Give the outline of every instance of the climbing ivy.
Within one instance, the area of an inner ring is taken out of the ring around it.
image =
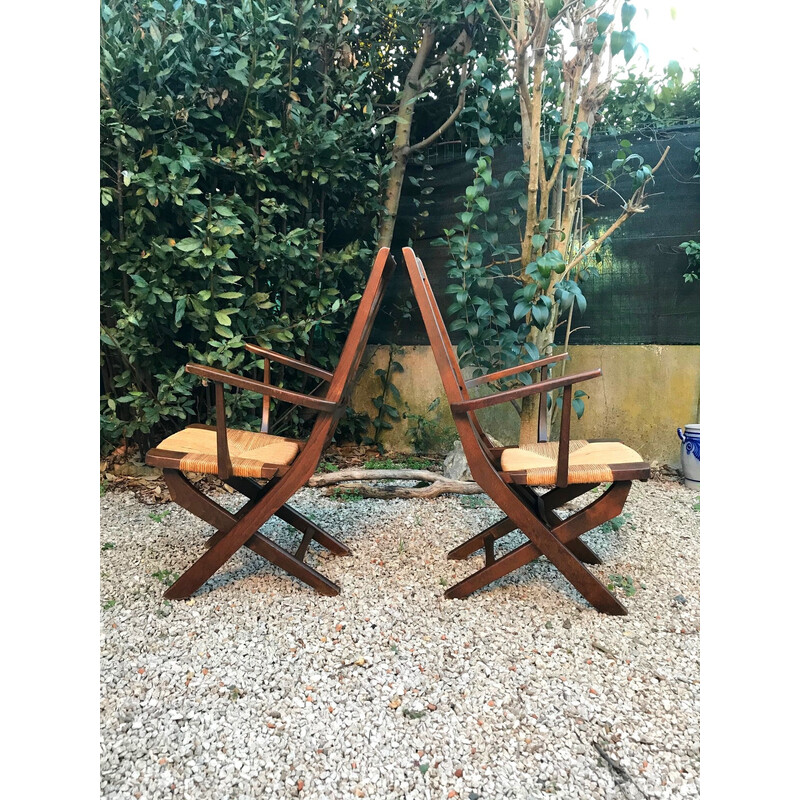
[[[473,181],[460,199],[464,209],[456,214],[457,223],[433,243],[447,247],[451,330],[464,332],[457,346],[460,363],[486,372],[537,359],[552,351],[556,328],[565,324],[568,342],[575,310],[582,314],[587,305],[581,284],[595,269],[602,243],[633,214],[645,211],[645,190],[657,167],[651,167],[624,139],[609,171],[597,176],[587,154],[588,140],[613,86],[605,78],[616,55],[627,64],[641,46],[630,26],[637,10],[631,3],[615,4],[608,1],[577,3],[543,0],[523,0],[512,4],[512,19],[504,18],[494,3],[478,0],[472,6],[481,19],[498,27],[507,38],[509,58],[492,61],[477,57],[472,75],[476,88],[456,125],[470,144],[464,158],[473,168]],[[598,230],[583,215],[584,199],[602,188],[615,192],[623,204],[623,212],[605,231]],[[522,141],[520,165],[496,176],[493,169],[494,147],[513,137]],[[516,407],[522,418],[521,441],[535,440],[537,425],[535,406],[528,397]],[[585,394],[574,394],[573,405],[579,416],[583,413]],[[533,381],[531,374],[523,373],[500,383]]]

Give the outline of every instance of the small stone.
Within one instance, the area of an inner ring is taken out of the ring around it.
[[[682,605],[686,605],[687,604],[687,600],[686,599],[683,595],[680,594],[674,597],[674,602]]]
[[[451,450],[445,458],[443,465],[443,473],[445,477],[452,480],[471,481],[472,477],[463,448],[463,446],[460,440],[456,440]]]

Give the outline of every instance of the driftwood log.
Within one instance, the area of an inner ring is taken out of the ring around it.
[[[470,481],[463,481],[448,479],[444,475],[426,470],[404,469],[388,470],[351,468],[330,473],[313,475],[308,482],[309,487],[328,487],[325,493],[330,494],[336,490],[357,491],[364,497],[382,499],[405,498],[433,498],[445,493],[468,494],[479,494],[484,492],[477,483]],[[430,485],[409,487],[392,485],[377,487],[355,483],[345,483],[349,481],[381,481],[384,480],[395,480],[424,482]],[[333,484],[339,484],[335,489]]]

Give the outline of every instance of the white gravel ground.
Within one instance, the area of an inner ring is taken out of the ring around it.
[[[595,612],[546,561],[537,562],[463,601],[444,600],[442,590],[481,565],[478,553],[467,562],[447,562],[445,552],[502,515],[493,503],[467,508],[474,498],[338,502],[305,488],[292,503],[354,549],[354,557],[329,557],[313,547],[308,560],[343,588],[340,597],[325,598],[243,549],[189,601],[163,602],[164,585],[152,573],[181,572],[202,552],[202,541],[211,529],[174,504],[147,506],[128,493],[110,493],[101,499],[101,599],[104,607],[101,623],[101,785],[103,798],[222,800],[257,797],[344,798],[687,798],[699,795],[699,517],[696,493],[672,482],[635,484],[626,507],[628,522],[617,532],[594,531],[583,537],[605,561],[592,569],[606,581],[631,579],[636,593],[624,599],[630,615],[613,619]],[[265,527],[283,545],[298,541],[292,529],[277,520]],[[517,532],[504,540],[510,547],[521,542]],[[225,496],[225,505],[238,506],[237,496]]]

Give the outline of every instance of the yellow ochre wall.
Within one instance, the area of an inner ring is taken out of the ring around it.
[[[576,385],[588,394],[584,416],[580,421],[573,414],[571,438],[617,439],[633,448],[649,461],[676,466],[680,461],[680,448],[675,428],[699,421],[700,346],[620,345],[586,345],[571,347],[567,374],[601,367],[602,377]],[[401,412],[423,414],[435,397],[442,397],[438,408],[428,416],[438,421],[445,443],[455,438],[455,432],[431,348],[427,346],[406,346],[394,356],[404,367],[404,372],[393,374],[393,381],[400,391],[400,401],[387,400]],[[354,409],[374,417],[377,410],[370,399],[381,393],[380,379],[373,373],[375,369],[387,367],[389,346],[370,346],[352,399]],[[487,432],[505,444],[512,445],[518,442],[519,417],[509,403],[481,411],[478,415]],[[412,448],[405,434],[407,420],[392,421],[395,428],[384,432],[382,441],[389,451],[410,452]]]

